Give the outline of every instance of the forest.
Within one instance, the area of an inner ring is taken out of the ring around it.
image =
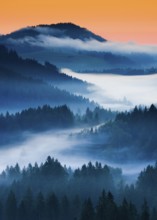
[[[115,118],[116,112],[112,112],[99,107],[96,107],[93,111],[87,108],[85,113],[81,115],[82,114],[74,114],[68,106],[64,105],[56,107],[52,107],[48,105],[43,105],[45,106],[34,108],[30,108],[23,110],[20,112],[12,113],[6,112],[5,114],[1,113],[0,116],[0,146],[5,145],[9,143],[13,143],[24,138],[23,133],[26,132],[37,132],[35,133],[44,132],[50,130],[65,129],[79,127],[93,126],[111,120]]]
[[[125,161],[129,160],[133,161],[140,160],[156,160],[156,152],[157,154],[156,148],[157,138],[156,134],[157,126],[157,110],[156,106],[152,104],[150,107],[146,107],[142,106],[136,107],[129,112],[125,112],[117,113],[115,120],[111,120],[94,130],[92,129],[84,134],[83,131],[80,135],[84,136],[84,138],[87,138],[98,145],[101,149],[105,151],[104,156],[105,154],[112,159],[116,159],[120,161]]]
[[[156,206],[157,202],[155,195],[157,188],[157,165],[149,166],[141,172],[135,184],[130,186],[122,184],[123,178],[121,170],[118,168],[113,168],[97,162],[93,165],[90,161],[87,166],[85,164],[80,168],[74,170],[61,165],[59,161],[49,156],[48,156],[47,160],[39,165],[36,162],[34,166],[30,164],[22,169],[17,163],[15,166],[8,167],[0,174],[0,219],[15,220],[19,220],[23,219],[27,220],[31,219],[44,220],[75,220],[88,220],[86,219],[96,220],[155,220],[157,216]]]

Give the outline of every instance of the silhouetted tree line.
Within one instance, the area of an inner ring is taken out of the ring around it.
[[[50,191],[54,191],[59,197],[65,194],[69,195],[69,198],[71,198],[78,194],[81,199],[85,199],[89,197],[95,202],[97,201],[99,195],[104,188],[107,191],[111,191],[114,195],[118,204],[124,198],[132,202],[136,205],[138,210],[139,210],[141,206],[144,199],[146,199],[151,207],[156,207],[157,201],[155,194],[157,190],[157,166],[149,166],[140,173],[137,180],[134,185],[132,183],[131,185],[125,184],[124,179],[122,175],[122,171],[117,168],[113,168],[106,165],[103,166],[101,163],[97,162],[93,165],[90,161],[87,165],[85,164],[80,168],[73,170],[70,167],[62,166],[59,161],[54,159],[49,156],[46,161],[46,162],[39,165],[36,162],[33,166],[30,164],[22,169],[18,165],[7,167],[0,175],[0,198],[5,199],[6,195],[10,189],[14,191],[17,195],[17,199],[20,200],[24,196],[24,192],[30,187],[34,194],[35,195],[41,191],[46,196]]]
[[[135,160],[136,157],[144,159],[156,159],[156,153],[157,153],[156,149],[157,137],[156,133],[157,127],[157,110],[156,106],[152,104],[149,108],[145,107],[135,107],[132,111],[128,112],[117,113],[115,120],[109,122],[97,129],[94,133],[92,131],[90,135],[94,135],[95,143],[97,140],[97,136],[107,137],[101,144],[103,148],[110,149],[121,149],[126,148],[128,153],[127,158],[132,156]]]
[[[76,114],[76,119],[78,122],[79,123],[80,121],[80,124],[94,125],[97,125],[101,123],[106,123],[107,121],[114,120],[117,113],[118,112],[116,112],[102,108],[98,107],[95,107],[94,110],[92,110],[89,108],[87,108],[85,114],[81,115],[80,114]]]
[[[80,168],[72,171],[71,168],[64,167],[60,164],[58,160],[55,160],[49,156],[46,161],[46,162],[39,165],[36,162],[34,166],[30,164],[26,167],[21,170],[18,164],[14,165],[16,166],[7,167],[6,170],[1,173],[0,178],[0,187],[6,189],[0,192],[0,196],[4,197],[9,188],[13,189],[18,194],[19,198],[22,196],[24,191],[29,187],[32,189],[35,194],[36,194],[40,191],[45,194],[53,190],[59,195],[63,193],[68,193],[72,196],[78,194],[79,194],[81,198],[85,198],[89,196],[96,200],[98,195],[104,187],[106,190],[110,190],[114,191],[116,188],[116,184],[117,180],[121,181],[122,176],[121,172],[117,169],[111,168],[106,165],[102,167],[102,164],[97,162],[94,166],[91,162],[87,165],[84,165]]]
[[[148,165],[144,170],[140,172],[137,179],[135,183],[130,185],[126,184],[123,183],[119,185],[119,189],[118,194],[119,195],[123,195],[128,201],[130,201],[135,204],[138,210],[139,210],[144,200],[147,201],[147,202],[151,208],[156,207],[157,201],[157,164],[153,165]],[[152,209],[153,213],[155,211],[156,213],[156,210]],[[149,218],[152,219],[156,219],[154,218]],[[119,198],[121,197],[122,198],[121,196]]]
[[[125,67],[127,68],[122,67],[124,68],[110,68],[102,70],[86,70],[83,72],[88,73],[100,73],[98,74],[103,73],[101,74],[107,73],[125,75],[144,75],[153,74],[157,73],[157,68],[153,67],[149,68],[131,68]]]
[[[45,162],[39,166],[37,162],[33,167],[30,163],[28,167],[21,170],[18,164],[13,167],[7,167],[7,169],[1,173],[0,178],[0,219],[5,220],[22,220],[20,219],[29,220],[33,219],[42,220],[66,220],[88,220],[86,219],[95,220],[157,220],[157,213],[156,208],[152,208],[152,204],[148,205],[149,203],[137,192],[143,188],[143,190],[149,190],[153,184],[149,179],[152,172],[152,178],[156,178],[156,174],[157,166],[148,166],[139,176],[137,183],[136,192],[134,195],[138,201],[138,196],[141,196],[141,201],[140,205],[136,205],[137,201],[133,203],[130,197],[126,198],[127,192],[121,195],[120,199],[115,198],[107,186],[109,184],[111,190],[114,179],[112,175],[111,168],[106,165],[104,166],[100,163],[84,165],[79,169],[73,171],[69,168],[63,167],[58,160],[55,160],[49,156]],[[152,199],[155,192],[157,184],[154,181],[154,187],[151,192],[152,194]],[[104,181],[101,187],[100,184],[103,178]],[[84,184],[80,185],[80,180]],[[95,188],[93,186],[94,180],[95,182]],[[89,194],[85,193],[88,189]]]
[[[0,114],[0,145],[6,144],[8,143],[12,143],[17,140],[24,137],[20,134],[25,131],[34,131],[36,132],[49,130],[54,129],[65,128],[77,126],[84,126],[95,125],[100,123],[105,122],[114,118],[116,113],[97,107],[92,111],[88,107],[85,114],[83,115],[78,114],[74,115],[74,113],[65,105],[53,108],[48,105],[44,105],[44,106],[36,108],[30,108],[14,114],[10,114],[8,111],[6,114]]]
[[[74,115],[66,105],[58,107],[52,108],[50,106],[46,105],[45,106],[36,108],[30,108],[19,113],[19,112],[15,114],[9,114],[7,111],[6,115],[1,114],[0,117],[0,132],[9,132],[13,131],[15,132],[29,130],[39,131],[46,130],[54,128],[60,128],[69,127],[74,125]]]

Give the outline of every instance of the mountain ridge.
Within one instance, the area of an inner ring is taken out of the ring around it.
[[[118,74],[120,74],[118,70],[122,71],[122,74],[127,75],[139,75],[138,71],[143,74],[147,73],[146,69],[151,69],[152,67],[156,67],[157,56],[143,53],[130,53],[126,54],[124,48],[124,52],[115,52],[110,44],[110,42],[98,35],[92,32],[87,29],[75,24],[68,22],[70,23],[42,24],[41,24],[20,29],[11,33],[6,35],[0,36],[0,44],[3,44],[10,49],[16,50],[21,57],[25,58],[34,59],[43,64],[46,62],[56,65],[59,69],[67,68],[79,73],[90,72],[94,72],[92,71],[103,73],[114,70]]]
[[[79,108],[86,110],[87,107],[92,107],[96,105],[81,96],[75,96],[73,90],[81,89],[83,92],[86,88],[86,84],[84,82],[60,73],[56,67],[50,64],[41,65],[37,61],[28,59],[22,59],[14,50],[9,50],[5,47],[0,45],[0,110],[3,111],[9,109],[13,111],[18,110],[29,107],[33,107],[48,104],[53,106],[66,104],[77,111]]]
[[[0,37],[2,40],[9,37],[9,38],[18,39],[25,37],[35,37],[41,34],[45,34],[46,33],[52,36],[60,38],[64,38],[68,37],[74,39],[79,39],[83,41],[89,40],[92,39],[96,40],[100,42],[104,42],[107,40],[100,36],[95,34],[87,29],[72,23],[68,22],[66,23],[62,23],[50,24],[41,24],[34,26],[30,26],[17,30],[5,35],[0,36]],[[48,31],[44,30],[45,28],[49,29],[49,34]]]

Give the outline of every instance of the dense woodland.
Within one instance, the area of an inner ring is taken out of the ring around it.
[[[44,106],[36,108],[30,108],[14,114],[12,113],[6,112],[6,114],[0,114],[0,132],[5,131],[3,132],[14,131],[43,131],[53,129],[70,127],[74,126],[87,125],[87,126],[91,125],[95,125],[106,122],[115,118],[116,112],[111,112],[110,110],[106,110],[102,108],[96,107],[93,111],[88,108],[86,110],[85,114],[82,115],[78,114],[75,115],[66,105],[55,107],[54,108],[49,106],[50,105],[44,105]]]
[[[70,127],[74,125],[74,116],[70,109],[65,105],[63,106],[52,108],[50,106],[46,105],[45,106],[36,108],[30,108],[14,114],[9,114],[8,111],[5,115],[1,114],[0,117],[0,132],[23,131],[45,131],[45,130]]]
[[[86,219],[95,220],[156,220],[157,216],[156,205],[157,203],[155,194],[157,190],[157,166],[148,166],[145,170],[141,172],[135,185],[128,186],[123,184],[123,186],[118,185],[117,181],[121,182],[123,177],[120,169],[115,169],[97,162],[94,166],[91,162],[87,165],[83,165],[82,168],[74,170],[61,165],[59,161],[54,159],[49,156],[46,161],[39,166],[36,162],[34,166],[30,164],[22,170],[17,163],[14,167],[8,167],[0,174],[0,219],[15,220],[19,220],[23,219],[28,220],[32,219],[43,220],[47,219],[48,220],[88,220]]]
[[[44,106],[36,108],[31,108],[23,110],[23,111],[12,114],[8,112],[5,114],[0,114],[0,147],[9,143],[13,143],[24,138],[24,136],[22,136],[23,132],[42,132],[50,130],[65,129],[75,127],[80,127],[96,125],[111,120],[115,118],[116,113],[109,110],[106,110],[102,108],[97,107],[92,111],[88,108],[83,115],[79,114],[75,114],[65,105],[52,108],[48,105],[44,105]]]
[[[115,151],[115,157],[120,160],[124,161],[131,160],[135,161],[137,159],[152,160],[150,159],[156,160],[156,156],[157,150],[156,148],[157,138],[156,132],[157,128],[157,109],[154,104],[149,107],[135,107],[132,111],[128,112],[120,113],[117,114],[115,120],[110,121],[104,125],[100,126],[98,129],[92,130],[87,134],[85,134],[85,138],[89,138],[98,145],[99,145],[102,150],[105,150],[106,154],[108,153],[111,159]],[[117,152],[121,152],[118,155]]]

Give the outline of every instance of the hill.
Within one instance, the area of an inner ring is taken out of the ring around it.
[[[9,75],[9,71],[14,72],[14,76],[18,74],[22,75],[24,77],[31,78],[36,80],[40,80],[47,83],[60,88],[60,89],[64,89],[72,93],[74,92],[76,93],[82,91],[82,94],[86,93],[87,91],[88,84],[82,81],[59,72],[58,68],[54,65],[47,62],[46,61],[43,65],[37,62],[36,60],[32,59],[23,59],[13,50],[8,50],[5,46],[1,45],[0,46],[0,64],[1,76],[4,71],[8,70]]]
[[[136,58],[135,61],[123,54],[114,54],[112,52],[100,51],[99,48],[108,41],[86,29],[71,23],[58,23],[60,24],[43,25],[45,24],[31,27],[26,27],[6,35],[0,36],[0,42],[8,47],[16,50],[22,57],[27,58],[32,58],[37,60],[42,63],[46,61],[55,65],[60,68],[69,68],[75,71],[101,71],[101,72],[108,68],[126,68],[136,66]],[[94,49],[91,49],[91,45]]]
[[[97,35],[86,29],[72,23],[57,23],[59,24],[55,24],[47,25],[43,24],[29,27],[18,30],[10,34],[8,34],[4,36],[2,36],[2,39],[10,38],[15,39],[19,39],[27,37],[36,37],[41,34],[46,35],[53,36],[59,38],[64,38],[68,37],[74,39],[79,39],[84,41],[92,39],[100,42],[104,42],[107,40]]]
[[[25,108],[34,107],[40,106],[45,104],[49,104],[53,106],[66,104],[72,108],[72,110],[76,111],[80,110],[85,111],[88,106],[92,108],[96,105],[83,97],[74,95],[73,92],[77,92],[77,89],[85,92],[87,84],[81,81],[65,75],[66,74],[60,74],[57,68],[53,65],[49,64],[41,65],[37,61],[28,59],[25,60],[18,56],[16,52],[11,50],[6,49],[4,46],[0,46],[0,108],[2,112],[8,110],[13,111],[21,110]]]

